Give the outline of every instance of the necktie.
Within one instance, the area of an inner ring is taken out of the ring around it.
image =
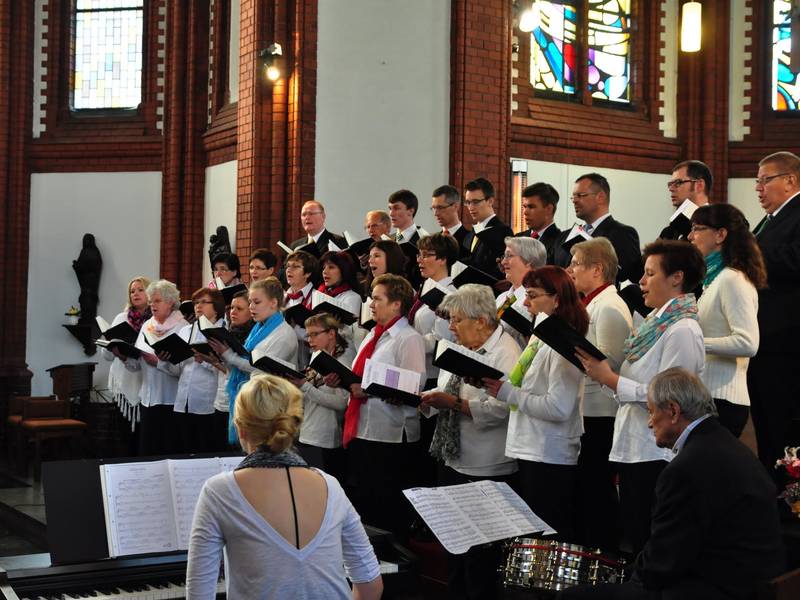
[[[583,227],[584,232],[590,235],[593,230],[594,229],[592,225],[587,223]]]
[[[478,239],[477,232],[474,231],[473,234],[472,243],[471,241],[470,251],[473,252],[478,242]]]
[[[398,231],[395,235],[395,241],[400,244],[403,238],[403,234],[402,231]]]
[[[521,383],[535,356],[538,351],[540,344],[539,339],[533,339],[519,357],[518,361],[510,373],[508,379],[515,387],[521,387]]]
[[[773,219],[773,215],[769,214],[771,215],[767,215],[765,219],[763,219],[754,233],[755,236],[760,236],[763,231],[766,227],[769,222]]]
[[[442,234],[446,236],[451,236],[451,234],[449,230],[445,227],[442,231]]]
[[[513,305],[517,300],[516,296],[512,293],[507,298],[502,305],[498,308],[497,313],[497,318],[498,320],[502,317],[503,313]]]
[[[311,244],[315,243],[313,237],[309,235],[308,237],[307,244]]]
[[[538,239],[539,237],[539,232],[534,230],[532,230],[530,234],[530,237],[534,239]]]

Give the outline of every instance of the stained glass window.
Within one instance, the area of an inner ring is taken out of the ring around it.
[[[594,98],[623,103],[630,103],[630,42],[631,0],[576,0],[558,1],[535,0],[532,4],[536,25],[531,34],[531,82],[535,89],[574,96],[579,79],[576,67],[583,57],[587,58],[586,87]],[[585,25],[579,17],[583,10],[588,10],[588,19]]]
[[[587,43],[588,51],[588,88],[592,97],[619,102],[629,102],[630,80],[630,0],[589,0],[588,13]]]
[[[798,76],[800,72],[800,65],[790,65],[791,37],[791,2],[784,0],[775,0],[773,4],[772,27],[772,69],[771,84],[772,109],[778,111],[797,111],[800,100],[800,80]]]
[[[74,69],[72,81],[71,108],[76,109],[121,108],[134,108],[141,103],[142,84],[143,0],[77,0],[74,17]]]
[[[531,46],[532,50],[531,65],[531,82],[536,89],[571,94],[575,94],[576,40],[576,30],[577,14],[575,5],[544,1],[538,1],[533,4],[533,9],[538,12],[538,26],[532,31]]]

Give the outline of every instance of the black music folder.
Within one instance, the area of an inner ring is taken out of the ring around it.
[[[162,352],[167,352],[170,356],[168,362],[176,365],[194,356],[191,346],[176,333],[173,333],[157,341],[151,342],[145,335],[145,340],[158,355]]]
[[[99,339],[95,341],[95,345],[107,349],[111,351],[115,348],[125,357],[133,359],[138,359],[142,354],[141,350],[136,347],[132,344],[120,339],[104,340]]]
[[[334,298],[317,290],[312,290],[312,314],[327,313],[331,314],[337,318],[341,324],[350,325],[357,321],[359,317],[345,308]]]
[[[555,315],[545,316],[545,317],[537,322],[533,329],[533,334],[550,347],[581,370],[584,371],[583,366],[575,354],[575,347],[579,347],[599,360],[605,360],[606,356],[582,335],[561,318]]]
[[[398,401],[408,406],[417,407],[421,404],[421,397],[417,394],[415,394],[377,383],[372,383],[366,388],[364,388],[364,392],[368,394],[382,399]]]
[[[353,258],[356,265],[360,264],[360,258],[368,254],[370,248],[375,241],[370,236],[361,240],[352,243],[345,249]]]
[[[249,359],[251,354],[238,339],[228,330],[222,327],[203,327],[201,322],[201,333],[207,338],[214,339],[227,345],[240,356]]]
[[[528,315],[522,313],[519,309],[512,305],[502,312],[500,320],[506,323],[515,330],[525,337],[530,337],[533,331],[533,323],[531,319]]]
[[[433,365],[451,373],[466,378],[486,378],[498,380],[503,379],[504,373],[497,369],[485,363],[481,355],[447,340],[438,340],[434,353]]]
[[[354,383],[361,383],[361,378],[331,355],[323,351],[317,351],[311,354],[309,365],[312,368],[318,373],[324,376],[333,373],[339,376],[341,382],[340,387],[347,389]]]
[[[458,288],[465,284],[472,283],[489,286],[494,291],[494,286],[499,280],[495,277],[485,272],[470,265],[464,265],[464,268],[459,271],[452,279],[453,285]],[[459,263],[463,265],[465,263]]]
[[[134,345],[138,336],[138,332],[133,328],[127,320],[121,322],[113,327],[108,324],[103,318],[98,316],[96,322],[100,330],[100,336],[109,341],[114,340],[120,340]]]
[[[618,295],[624,300],[632,315],[638,312],[641,316],[646,318],[652,309],[646,306],[640,287],[635,284],[631,284],[622,288],[618,291]]]
[[[280,377],[289,377],[297,379],[304,379],[305,375],[297,370],[296,366],[276,358],[265,355],[257,356],[254,354],[251,363],[252,366],[264,372],[273,374]]]
[[[442,300],[451,292],[439,285],[434,283],[426,291],[423,287],[424,292],[419,296],[419,300],[427,306],[433,311],[437,310],[442,301]]]
[[[242,283],[231,286],[222,288],[217,290],[221,292],[224,298],[226,307],[230,305],[234,296],[239,293],[248,289],[246,285]]]
[[[190,323],[194,321],[196,316],[194,312],[194,306],[192,300],[186,300],[181,302],[178,308],[181,313],[186,320]]]
[[[307,307],[302,302],[285,309],[284,309],[283,314],[285,321],[291,325],[295,325],[302,328],[305,328],[305,321],[315,313]]]

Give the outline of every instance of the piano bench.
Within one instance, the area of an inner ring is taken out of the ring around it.
[[[34,480],[38,482],[41,478],[41,451],[43,442],[50,440],[67,440],[71,441],[77,438],[83,437],[88,427],[85,422],[69,418],[57,417],[22,419],[21,428],[28,441],[33,443],[34,449],[33,455],[34,467]]]
[[[25,439],[21,425],[24,418],[25,406],[28,401],[53,402],[57,400],[56,396],[43,396],[39,397],[25,396],[14,396],[9,399],[8,414],[6,421],[9,467],[13,470],[22,471],[24,467]]]

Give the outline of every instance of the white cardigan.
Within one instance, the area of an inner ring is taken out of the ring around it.
[[[740,271],[726,267],[704,291],[698,303],[698,318],[703,332],[706,354],[706,366],[702,379],[712,396],[739,405],[750,406],[746,376],[749,360],[756,353],[759,343],[759,331],[757,319],[758,305],[758,295],[754,286]]]
[[[569,465],[577,464],[583,427],[580,409],[584,379],[582,372],[548,346],[540,342],[540,347],[524,377],[520,388],[515,387],[509,381],[505,381],[498,392],[498,399],[508,403],[511,408],[505,452],[508,457],[550,464]],[[537,338],[531,337],[531,344]]]
[[[592,299],[586,307],[590,320],[586,338],[605,354],[612,369],[618,373],[624,359],[623,346],[632,329],[632,316],[625,302],[618,294],[614,285],[610,285]],[[617,402],[612,391],[586,376],[583,404],[583,417],[615,417],[617,409]]]

